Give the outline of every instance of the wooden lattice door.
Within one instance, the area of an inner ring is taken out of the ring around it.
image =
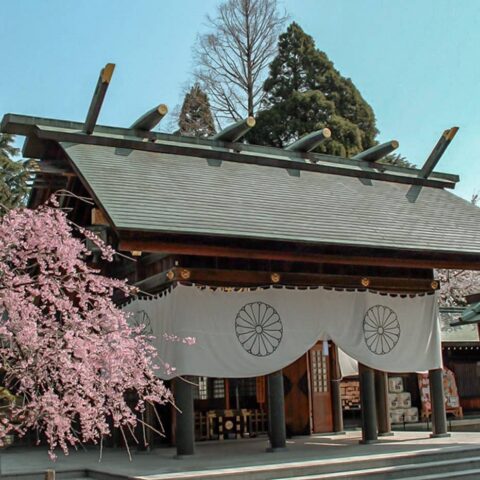
[[[312,415],[312,433],[331,432],[333,427],[332,408],[330,384],[330,377],[328,357],[323,355],[322,348],[322,343],[318,343],[309,351],[310,371],[310,387]]]

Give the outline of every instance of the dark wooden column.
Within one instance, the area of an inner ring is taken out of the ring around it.
[[[284,395],[283,374],[281,370],[268,375],[268,402],[269,424],[269,438],[271,447],[266,450],[272,452],[286,448],[286,435],[285,412]]]
[[[443,378],[442,369],[437,369],[429,370],[429,381],[432,410],[432,437],[445,437],[449,436],[447,429],[447,425],[444,393],[443,384]]]
[[[377,423],[375,397],[375,387],[374,370],[371,368],[359,363],[360,395],[361,401],[362,423],[362,439],[361,443],[375,443],[377,440]]]
[[[333,432],[338,433],[344,433],[343,417],[341,393],[340,385],[341,379],[341,372],[338,357],[338,347],[333,343],[331,344],[330,365],[330,378],[332,406],[333,426]]]
[[[174,381],[174,396],[176,405],[181,412],[176,412],[176,441],[177,457],[181,457],[187,455],[191,455],[195,453],[194,418],[194,409],[193,386],[190,382],[192,381],[192,377],[185,377],[185,379],[177,378]]]
[[[376,409],[378,429],[378,436],[385,436],[392,435],[389,410],[388,389],[388,375],[386,372],[375,370],[375,385],[376,405]]]

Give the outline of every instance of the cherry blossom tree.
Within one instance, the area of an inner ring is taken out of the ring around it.
[[[123,281],[106,277],[86,263],[89,253],[84,244],[85,237],[91,239],[100,247],[104,260],[111,261],[115,252],[87,230],[72,225],[55,200],[34,210],[24,208],[11,210],[0,221],[0,384],[17,398],[0,411],[0,447],[9,434],[24,435],[28,430],[36,429],[47,438],[50,455],[55,458],[54,450],[59,447],[67,455],[70,448],[84,442],[101,443],[103,437],[111,434],[110,419],[115,427],[120,428],[126,442],[125,431],[133,434],[138,423],[142,425],[145,439],[145,428],[152,428],[143,421],[143,413],[148,403],[155,405],[172,402],[172,395],[155,373],[162,366],[148,337],[141,334],[142,326],[135,328],[129,326],[127,315],[111,300],[114,292],[129,296],[134,291]],[[126,401],[126,393],[135,393],[136,403],[130,407]]]
[[[466,306],[466,301],[465,296],[476,293],[480,293],[480,271],[462,270],[449,270],[441,269],[436,271],[436,278],[438,278],[440,282],[440,306],[450,307],[457,306]]]

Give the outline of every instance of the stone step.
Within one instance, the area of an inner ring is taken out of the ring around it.
[[[330,479],[335,480],[360,479],[364,478],[373,479],[403,479],[408,478],[417,480],[420,478],[452,478],[452,475],[461,472],[471,472],[480,471],[480,455],[479,457],[465,458],[453,460],[448,460],[391,466],[387,467],[369,468],[332,473],[320,474],[313,474],[302,476],[286,476],[274,479],[277,480],[323,480]]]
[[[456,470],[469,470],[480,467],[480,447],[455,447],[441,452],[435,450],[412,453],[381,454],[326,460],[280,463],[273,465],[248,466],[246,467],[184,472],[134,477],[137,480],[271,480],[303,479],[308,480],[335,478],[339,479],[356,478],[398,478],[435,472],[441,473]],[[95,473],[91,472],[91,476],[96,477]],[[102,478],[96,480],[108,480]]]
[[[465,470],[453,472],[448,472],[441,474],[431,474],[412,477],[407,477],[403,480],[433,480],[449,479],[474,480],[478,480],[480,477],[480,469],[472,469],[470,470]]]

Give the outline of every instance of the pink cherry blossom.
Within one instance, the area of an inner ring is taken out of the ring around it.
[[[106,277],[86,263],[89,253],[83,244],[86,237],[100,246],[104,260],[111,261],[115,252],[90,232],[70,224],[65,213],[50,203],[33,210],[24,208],[12,210],[0,220],[0,383],[16,396],[16,401],[0,411],[0,447],[8,434],[16,433],[21,436],[31,429],[36,429],[44,434],[48,442],[50,455],[55,458],[54,451],[58,446],[66,453],[81,442],[101,442],[102,437],[111,434],[109,418],[115,427],[134,429],[148,403],[155,405],[173,401],[171,393],[154,372],[164,367],[148,337],[141,334],[142,327],[130,328],[126,315],[112,300],[113,292],[129,296],[134,290],[123,281]],[[136,404],[131,408],[124,397],[127,392],[136,394]]]

